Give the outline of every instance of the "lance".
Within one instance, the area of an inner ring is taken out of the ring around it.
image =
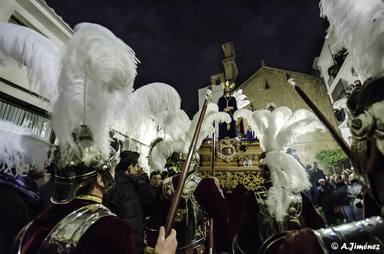
[[[181,173],[179,179],[177,187],[173,196],[169,212],[166,218],[165,225],[165,232],[167,236],[169,235],[174,222],[176,211],[180,201],[182,191],[184,187],[189,168],[191,163],[193,154],[195,150],[199,135],[203,120],[207,109],[208,103],[210,100],[211,94],[211,90],[207,90],[206,97],[202,108],[200,114],[197,124],[188,153],[187,158]]]
[[[215,174],[215,157],[216,145],[215,138],[216,126],[214,122],[214,128],[215,130],[212,135],[211,155],[211,174],[214,178]],[[214,244],[214,238],[213,233],[214,229],[213,218],[210,218],[209,221],[209,237],[208,246],[209,254],[213,254]]]
[[[304,101],[312,110],[314,113],[318,118],[326,127],[334,139],[350,160],[352,160],[351,152],[350,148],[345,142],[338,132],[326,118],[313,102],[310,99],[305,93],[295,82],[293,78],[291,78],[289,74],[285,74],[288,81],[288,83],[292,85],[295,90]]]

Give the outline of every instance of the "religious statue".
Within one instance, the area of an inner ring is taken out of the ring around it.
[[[219,139],[222,139],[226,137],[232,138],[236,137],[236,122],[233,118],[233,113],[238,109],[237,104],[236,98],[231,93],[235,87],[235,83],[231,83],[227,80],[224,85],[224,94],[221,98],[220,96],[218,103],[219,111],[223,111],[229,113],[232,119],[231,123],[227,124],[228,123],[221,123],[219,126]]]

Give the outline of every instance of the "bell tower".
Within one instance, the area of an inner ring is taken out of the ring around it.
[[[230,83],[235,82],[239,73],[235,59],[236,55],[233,43],[230,41],[231,42],[226,42],[222,44],[221,45],[224,55],[224,57],[221,61],[224,69],[224,72],[219,73],[212,75],[211,76],[211,85],[213,86],[222,84],[227,80],[231,81],[230,82]]]
[[[235,82],[238,75],[239,74],[237,66],[236,61],[235,62],[236,55],[233,43],[231,42],[226,42],[221,45],[224,54],[224,58],[222,59],[222,63],[224,68],[224,72],[225,80],[229,80],[231,82]]]

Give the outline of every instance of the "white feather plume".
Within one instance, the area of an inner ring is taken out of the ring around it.
[[[97,148],[104,158],[108,156],[110,151],[109,140],[109,126],[115,121],[113,111],[117,107],[116,103],[121,102],[121,98],[127,98],[131,93],[133,89],[133,84],[136,74],[136,68],[138,61],[132,49],[114,35],[111,31],[97,24],[81,23],[75,27],[75,31],[72,37],[65,46],[64,53],[61,61],[62,69],[59,80],[59,86],[60,92],[59,97],[54,105],[53,112],[53,127],[62,147],[65,150],[69,146],[76,154],[77,148],[73,140],[72,134],[73,130],[83,124],[87,125],[91,131]]]
[[[173,152],[187,153],[191,144],[194,132],[196,128],[201,109],[196,114],[191,122],[182,109],[169,117],[171,118],[164,121],[165,139],[154,146],[150,155],[150,163],[152,168],[162,169],[165,166],[167,158],[172,155]],[[229,123],[231,119],[228,113],[222,112],[218,112],[218,106],[210,102],[207,106],[207,110],[204,117],[200,131],[199,137],[196,146],[196,150],[198,150],[202,143],[203,139],[215,131],[213,124],[215,121],[216,123],[225,122]]]
[[[180,111],[181,101],[179,94],[172,86],[164,83],[156,82],[141,87],[133,92],[129,98],[125,98],[125,106],[124,115],[127,127],[135,129],[140,127],[147,119],[151,119],[161,126],[165,124],[162,122],[175,113]]]
[[[377,0],[337,0],[321,0],[320,5],[322,15],[328,18],[330,25],[334,27],[337,38],[351,54],[356,64],[363,81],[382,72],[384,66],[383,62],[384,56],[384,5],[383,1]]]
[[[32,130],[21,127],[11,122],[0,120],[0,170],[8,174],[19,175],[27,174],[32,165],[35,169],[42,170],[44,169],[44,163],[48,161],[48,157],[49,143],[32,134]]]
[[[281,151],[273,151],[268,153],[263,161],[268,167],[271,173],[271,178],[273,185],[268,192],[267,204],[271,213],[276,216],[277,220],[282,221],[287,214],[287,211],[295,193],[298,193],[310,187],[310,183],[306,171],[298,161],[290,155]]]
[[[295,122],[288,125],[285,125],[278,134],[276,138],[277,147],[280,147],[284,149],[288,148],[288,147],[296,141],[299,136],[307,134],[312,132],[319,131],[325,132],[325,130],[326,130],[324,126],[319,120],[315,119],[304,119]]]
[[[216,122],[217,125],[222,122],[231,123],[231,118],[228,113],[223,112],[219,112],[218,105],[214,103],[209,103],[206,110],[200,131],[198,141],[196,145],[196,150],[198,150],[202,143],[203,139],[212,134],[215,130],[212,123]],[[185,152],[188,152],[189,147],[192,141],[199,117],[202,109],[200,109],[194,116],[191,124],[188,131],[183,139],[184,139],[185,143]]]
[[[310,185],[306,171],[298,161],[284,151],[290,144],[294,143],[299,136],[318,130],[325,130],[322,124],[313,113],[305,109],[299,109],[292,113],[289,108],[282,106],[272,111],[266,110],[258,110],[254,112],[244,110],[239,110],[234,113],[235,119],[240,118],[245,118],[249,122],[251,129],[255,131],[257,138],[259,139],[261,148],[267,153],[263,162],[267,165],[271,172],[272,187],[268,191],[267,204],[271,213],[278,221],[283,221],[287,213],[289,206],[293,200],[295,194],[307,189]]]
[[[235,119],[240,118],[246,118],[250,125],[250,128],[254,131],[257,138],[259,139],[261,148],[266,152],[284,150],[291,144],[294,143],[299,136],[318,130],[325,130],[323,125],[312,112],[305,109],[299,109],[292,113],[292,111],[286,107],[282,106],[272,111],[266,110],[259,110],[252,112],[245,110],[246,109],[237,110],[234,114]]]
[[[165,167],[168,158],[175,152],[181,153],[184,152],[184,144],[182,140],[177,141],[175,142],[167,141],[163,140],[154,146],[150,154],[149,159],[149,163],[151,167],[151,169],[156,170],[163,170]]]
[[[38,92],[53,102],[57,97],[58,91],[58,83],[60,55],[59,48],[47,38],[32,29],[26,27],[8,23],[0,23],[0,64],[4,64],[6,63],[5,59],[9,57],[15,59],[18,63],[27,66],[29,81],[33,84],[39,83]]]
[[[236,100],[236,104],[238,109],[241,109],[245,107],[250,104],[250,102],[245,94],[244,95],[242,89],[237,89],[232,95]]]
[[[191,124],[191,121],[187,115],[184,110],[180,110],[168,115],[163,121],[163,126],[165,137],[164,135],[164,140],[170,141],[175,140],[185,135],[188,131]]]
[[[251,110],[245,109],[239,109],[234,113],[233,117],[235,121],[239,120],[240,118],[245,120],[253,131],[257,134],[254,135],[259,136],[259,130],[258,125],[257,125],[253,116],[253,112]]]
[[[346,109],[347,107],[347,102],[348,98],[344,98],[340,99],[334,102],[332,106],[333,106],[333,109],[339,109],[337,110]]]

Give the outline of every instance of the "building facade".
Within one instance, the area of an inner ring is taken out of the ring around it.
[[[356,67],[353,59],[337,40],[332,28],[330,28],[324,42],[322,49],[318,58],[317,59],[317,67],[323,80],[337,120],[337,124],[344,140],[349,144],[351,144],[351,134],[347,124],[348,122],[348,116],[346,112],[346,103],[347,97],[350,92],[352,87],[361,84],[362,80]]]
[[[54,142],[54,138],[49,118],[51,111],[51,106],[44,93],[40,93],[37,88],[36,81],[32,83],[28,76],[26,67],[18,64],[12,59],[3,59],[4,64],[0,66],[0,119],[10,121],[24,127],[30,128],[35,134],[48,141]],[[0,22],[5,22],[12,23],[28,27],[36,31],[49,39],[57,46],[62,46],[72,33],[71,29],[52,9],[48,7],[44,1],[34,0],[1,0]]]
[[[327,91],[321,78],[312,75],[274,68],[262,65],[260,69],[254,73],[251,77],[242,83],[239,87],[248,98],[255,110],[266,109],[268,104],[273,103],[277,106],[286,106],[293,111],[301,108],[310,109],[294,89],[287,81],[286,74],[289,74],[309,97],[331,123],[335,126],[337,126],[336,120],[332,110],[331,104],[327,95]],[[298,138],[298,141],[291,147],[297,150],[299,156],[303,164],[311,164],[315,159],[316,153],[324,149],[335,149],[337,145],[332,137],[326,132],[316,132]]]

